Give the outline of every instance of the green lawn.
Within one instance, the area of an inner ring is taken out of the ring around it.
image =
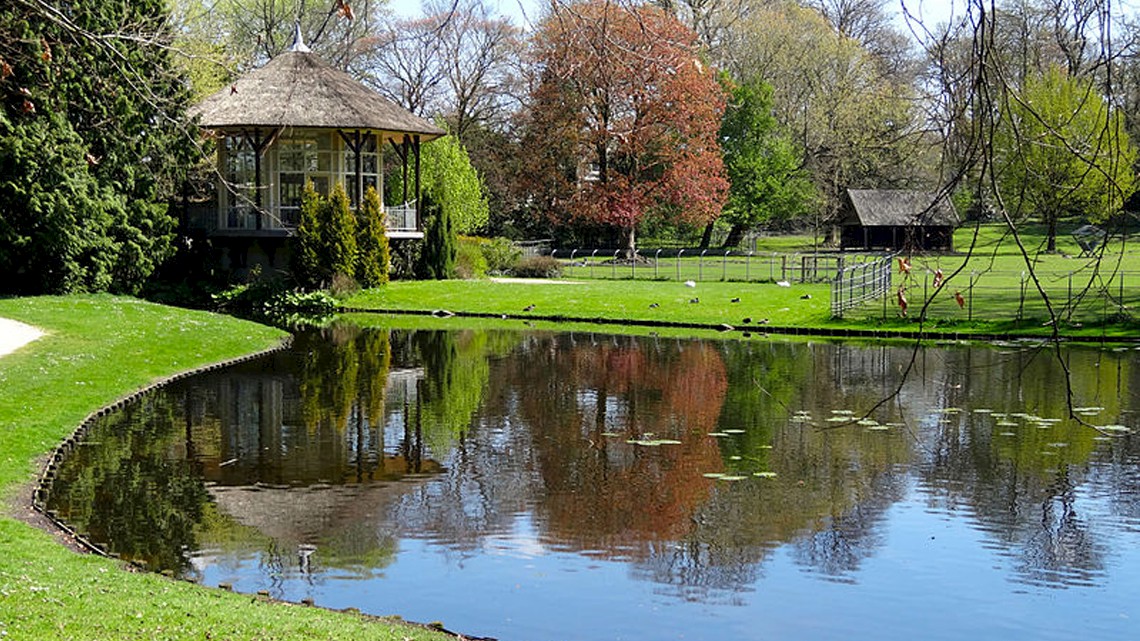
[[[742,326],[744,318],[751,318],[754,324],[765,318],[771,325],[806,326],[826,321],[829,312],[828,285],[794,285],[787,287],[770,284],[723,282],[701,282],[690,288],[681,282],[593,280],[525,281],[504,280],[397,281],[381,288],[362,291],[346,299],[345,306],[358,309],[420,311],[446,310],[486,315],[555,320],[560,319],[677,324]]]
[[[908,275],[895,268],[889,295],[845,313],[846,323],[862,327],[887,325],[900,330],[912,329],[918,310],[929,300],[925,318],[930,323],[960,331],[1040,333],[1050,314],[1038,287],[1045,291],[1066,335],[1113,333],[1128,336],[1139,327],[1132,317],[1140,305],[1140,248],[1128,238],[1113,237],[1102,254],[1084,258],[1071,233],[1072,226],[1063,228],[1057,238],[1057,252],[1045,253],[1046,239],[1040,226],[1024,225],[1020,233],[1024,254],[1002,224],[963,227],[956,232],[955,252],[910,255],[911,270]],[[635,265],[615,260],[615,252],[560,250],[554,256],[564,263],[564,279],[587,282],[621,281],[620,291],[648,291],[633,283],[696,281],[702,288],[718,283],[747,283],[755,298],[769,298],[762,285],[786,280],[799,290],[801,281],[827,282],[842,261],[845,266],[861,260],[861,256],[831,252],[815,255],[811,236],[762,237],[756,251],[694,250],[645,250],[640,253],[648,260]],[[778,322],[791,325],[835,325],[827,318],[827,306],[820,306],[821,316],[786,315]],[[908,318],[902,320],[895,296],[901,287],[909,302]],[[935,274],[941,269],[946,281],[941,291],[935,292]],[[380,298],[371,298],[364,305],[393,309]],[[786,305],[781,303],[773,310],[759,311],[752,315],[773,316]],[[430,306],[431,296],[448,294],[434,291],[419,303]],[[642,311],[632,306],[632,318],[643,319]],[[573,317],[573,310],[559,309],[557,313]],[[452,308],[468,310],[457,303]],[[517,300],[503,305],[509,309]]]
[[[103,296],[80,296],[13,299],[0,299],[0,315],[40,327],[47,335],[14,353],[0,358],[0,495],[6,507],[0,513],[0,640],[84,639],[247,639],[271,640],[346,639],[441,639],[450,637],[415,627],[313,608],[278,603],[127,570],[117,561],[71,552],[45,533],[8,516],[26,508],[18,503],[19,490],[34,479],[38,461],[74,430],[88,413],[154,381],[196,367],[272,347],[285,336],[281,331],[227,317],[160,306],[131,299]]]

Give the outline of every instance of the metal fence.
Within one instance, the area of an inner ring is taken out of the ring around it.
[[[847,310],[854,309],[872,301],[885,300],[891,289],[893,255],[885,255],[873,260],[838,267],[832,283],[830,299],[831,303],[831,313],[833,318],[842,318]]]
[[[928,271],[916,274],[893,273],[891,282],[883,296],[844,308],[844,315],[868,318],[908,317],[917,318],[923,313],[927,319],[942,321],[988,321],[1011,322],[1024,326],[1052,323],[1050,309],[1060,322],[1075,325],[1114,322],[1133,317],[1133,311],[1140,308],[1140,272],[1122,272],[1103,274],[1081,271],[1039,274],[1038,281],[1048,298],[1048,305],[1028,272],[988,271],[970,271],[946,280],[941,289],[936,284],[941,278]],[[900,303],[900,299],[908,301],[906,310]],[[834,306],[835,292],[833,287],[832,297]]]
[[[813,283],[826,283],[832,281],[838,269],[854,260],[864,260],[868,258],[835,252],[815,253],[784,253],[713,249],[657,249],[638,252],[634,260],[629,260],[624,249],[561,249],[550,250],[549,254],[563,265],[563,275],[568,278],[718,281]]]

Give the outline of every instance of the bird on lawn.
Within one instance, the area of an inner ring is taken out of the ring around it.
[[[531,304],[523,308],[523,311],[529,312],[535,309],[535,304]]]
[[[689,302],[695,304],[695,303],[699,303],[699,298],[695,298],[697,297],[690,299]]]
[[[737,303],[741,302],[741,299],[738,297],[733,297],[730,302],[733,303]]]
[[[659,306],[659,304],[655,302],[649,305],[649,308],[658,308]]]
[[[742,320],[742,324],[748,324],[752,322],[752,318],[751,317],[747,317],[743,319]]]

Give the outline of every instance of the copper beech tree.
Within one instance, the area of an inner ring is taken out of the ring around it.
[[[540,206],[561,222],[602,224],[620,229],[628,256],[635,256],[637,225],[650,214],[674,222],[702,226],[719,215],[729,189],[716,137],[726,99],[713,71],[704,60],[695,34],[669,14],[650,6],[626,6],[607,0],[557,5],[537,29],[533,45],[540,76],[531,96],[531,118],[526,136],[533,192]]]

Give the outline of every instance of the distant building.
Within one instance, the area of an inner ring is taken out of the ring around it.
[[[958,216],[949,200],[933,192],[906,190],[852,190],[847,192],[840,220],[840,247],[844,250],[902,250],[953,251],[953,231],[959,224]]]
[[[420,192],[420,144],[446,134],[442,129],[400,107],[324,61],[305,46],[298,31],[293,47],[205,100],[191,110],[201,127],[216,136],[219,184],[215,201],[186,206],[184,225],[190,233],[206,233],[221,253],[222,266],[241,271],[258,264],[272,270],[287,266],[287,240],[298,223],[303,186],[310,181],[318,192],[328,194],[334,183],[343,183],[355,207],[369,185],[382,194],[385,171],[402,171],[404,189],[400,203],[385,206],[387,236],[391,238],[423,238],[422,225],[417,206]],[[384,168],[383,149],[387,142],[399,160],[399,167]]]

